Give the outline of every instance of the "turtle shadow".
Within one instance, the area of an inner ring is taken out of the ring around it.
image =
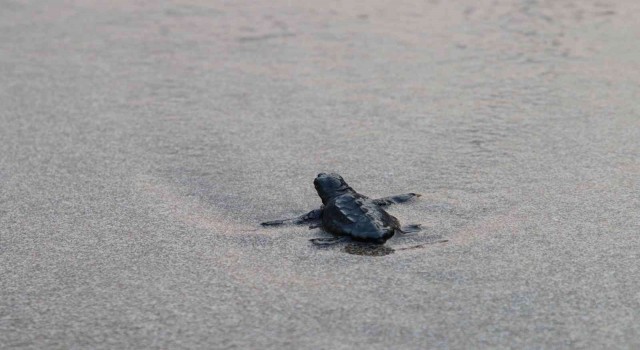
[[[430,241],[419,244],[395,249],[383,244],[370,243],[353,241],[349,241],[341,250],[343,252],[352,255],[379,257],[393,254],[397,251],[404,251],[422,249],[428,248],[427,246],[438,243],[445,243],[450,240],[444,239],[435,239]],[[316,245],[319,249],[327,248],[332,245]]]
[[[395,249],[392,248],[385,245],[369,243],[352,242],[345,245],[342,251],[348,254],[354,255],[367,256],[384,256],[389,255],[395,253]]]
[[[352,255],[371,256],[383,256],[392,254],[396,251],[392,248],[383,244],[370,243],[354,241],[349,237],[334,237],[326,238],[315,238],[310,240],[313,244],[315,246],[320,249],[324,249],[335,246],[342,243],[346,243],[341,251]]]
[[[448,239],[443,239],[442,235],[436,235],[429,237],[427,241],[418,244],[394,249],[384,244],[358,241],[354,240],[350,237],[344,236],[338,237],[331,235],[328,237],[323,237],[310,239],[314,246],[321,249],[325,249],[342,243],[346,243],[341,251],[351,255],[379,257],[393,254],[397,251],[414,250],[427,248],[430,245],[440,243],[445,243],[449,241]],[[409,236],[414,234],[413,232],[404,234],[401,236]],[[318,228],[317,226],[310,226],[309,229]]]
[[[367,243],[353,242],[346,245],[342,250],[344,252],[352,255],[371,256],[384,256],[388,255],[393,254],[397,251],[414,250],[427,248],[427,246],[432,244],[439,243],[445,243],[449,241],[445,239],[441,239],[425,243],[411,246],[394,249],[385,245]]]

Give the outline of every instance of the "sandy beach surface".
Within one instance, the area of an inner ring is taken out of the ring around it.
[[[640,348],[640,2],[630,0],[503,1],[485,0],[447,1],[26,1],[0,0],[0,349],[445,349]],[[329,234],[302,226],[262,229],[259,222],[302,214],[320,205],[312,183],[317,172],[338,171],[358,192],[375,197],[407,192],[423,193],[419,201],[388,210],[404,223],[423,223],[423,233],[391,238],[381,256],[356,255],[369,252],[347,242],[320,249],[308,241]]]

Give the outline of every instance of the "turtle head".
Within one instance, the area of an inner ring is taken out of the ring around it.
[[[321,173],[317,175],[314,181],[314,185],[316,189],[324,204],[326,204],[331,198],[349,191],[352,190],[351,188],[344,180],[340,175],[333,173]]]

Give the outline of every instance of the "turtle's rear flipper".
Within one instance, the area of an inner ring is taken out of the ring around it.
[[[264,222],[261,223],[262,226],[275,226],[284,224],[285,222],[293,220],[294,219],[285,219],[281,220],[276,220]]]
[[[420,194],[414,193],[405,193],[407,194],[403,194],[386,197],[381,198],[373,200],[374,203],[381,206],[388,206],[395,203],[404,203],[421,196]]]
[[[331,245],[349,240],[349,237],[343,237],[320,238],[318,238],[310,239],[311,242],[316,245]]]
[[[421,224],[411,224],[409,225],[408,225],[401,227],[400,232],[403,234],[413,233],[418,232],[422,230]]]
[[[312,222],[320,219],[322,214],[322,208],[316,209],[298,217],[287,219],[276,220],[264,222],[261,223],[262,226],[275,226],[289,223],[294,224],[303,224]]]

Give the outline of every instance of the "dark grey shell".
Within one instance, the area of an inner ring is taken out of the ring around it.
[[[322,215],[322,223],[324,228],[330,232],[337,235],[349,236],[358,241],[364,241],[382,244],[394,235],[396,231],[400,229],[399,221],[367,197],[359,194],[354,191],[349,192],[332,198],[326,202]]]

